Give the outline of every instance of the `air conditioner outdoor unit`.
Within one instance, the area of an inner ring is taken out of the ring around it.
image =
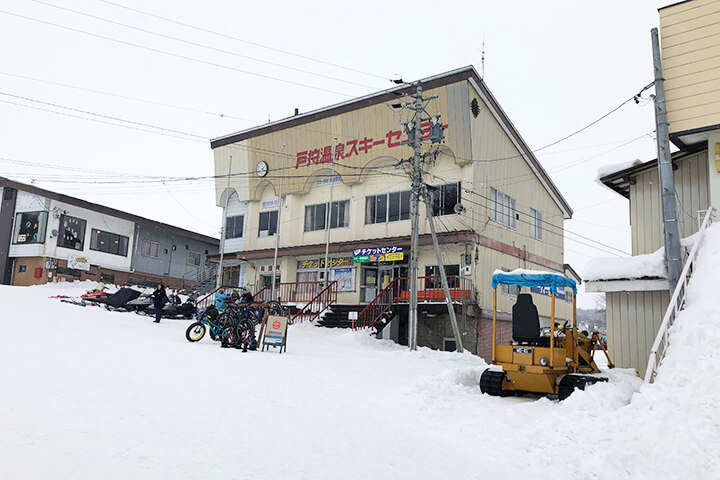
[[[472,271],[472,267],[469,265],[465,265],[467,266],[464,266],[463,274],[467,276],[471,275]]]

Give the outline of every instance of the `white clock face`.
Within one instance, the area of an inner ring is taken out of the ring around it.
[[[262,161],[257,164],[256,171],[258,175],[258,176],[263,177],[267,174],[268,170],[268,165],[266,162]]]

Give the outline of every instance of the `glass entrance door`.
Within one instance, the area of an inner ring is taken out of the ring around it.
[[[393,278],[393,272],[394,268],[391,266],[379,266],[378,285],[378,293],[388,286],[392,282]]]
[[[367,303],[371,302],[378,294],[378,268],[367,267],[362,269],[361,299],[362,302]]]

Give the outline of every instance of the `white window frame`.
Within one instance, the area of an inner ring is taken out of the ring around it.
[[[538,240],[542,241],[543,238],[542,213],[532,208],[530,210],[530,236]]]
[[[365,224],[368,225],[390,223],[400,221],[405,221],[410,219],[409,210],[409,205],[411,201],[411,194],[409,190],[404,191],[398,191],[366,196],[365,209]],[[369,207],[370,203],[377,205],[377,199],[384,197],[385,199],[385,204],[384,221],[377,221],[378,216],[376,206],[373,211],[374,213],[374,218],[369,221]],[[390,196],[397,197],[398,201],[397,208],[397,219],[390,220],[391,208]],[[408,207],[406,217],[402,213],[402,208],[403,204],[402,199],[404,194],[407,194]]]
[[[258,221],[258,237],[266,237],[273,236],[278,230],[278,210],[271,210],[267,211],[259,212]],[[267,215],[269,217],[268,224],[266,229],[261,229],[260,224],[263,215]],[[275,228],[273,231],[270,227],[272,222],[273,214],[275,213]]]
[[[242,238],[244,233],[244,215],[234,215],[226,217],[226,239]],[[241,225],[239,235],[237,235],[237,226],[238,218],[240,218]],[[232,230],[230,227],[230,223],[232,223]]]
[[[492,187],[490,196],[491,200],[490,211],[490,219],[509,228],[516,229],[516,200],[508,195]]]

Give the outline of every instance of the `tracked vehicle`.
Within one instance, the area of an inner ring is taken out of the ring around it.
[[[576,389],[584,390],[586,385],[607,381],[606,377],[599,375],[600,371],[593,359],[593,354],[597,347],[601,348],[608,359],[608,367],[614,368],[597,332],[578,332],[576,314],[576,281],[556,274],[523,270],[505,272],[496,270],[492,276],[493,299],[492,366],[484,371],[480,380],[481,392],[497,396],[506,396],[522,392],[552,395],[557,395],[560,400],[564,400]],[[552,299],[550,326],[543,330],[540,326],[538,312],[531,293],[518,293],[516,302],[512,309],[512,342],[497,345],[497,289],[498,285],[514,285],[520,288],[544,287],[550,289]],[[555,322],[555,310],[556,292],[569,287],[573,292],[573,318],[570,327],[567,321],[561,326]]]

